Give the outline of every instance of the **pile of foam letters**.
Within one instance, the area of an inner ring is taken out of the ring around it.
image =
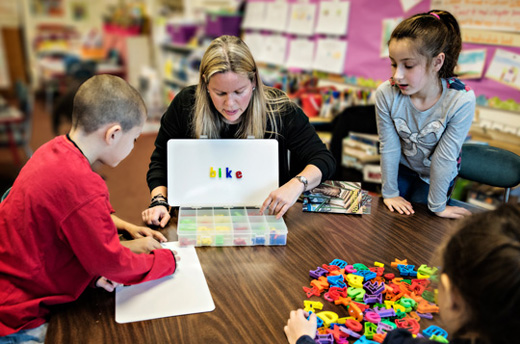
[[[388,331],[398,328],[402,328],[407,330],[417,337],[425,337],[441,343],[448,343],[446,330],[434,325],[430,326],[421,332],[420,322],[421,318],[433,319],[433,313],[438,313],[439,309],[435,302],[435,290],[431,282],[436,276],[437,268],[421,265],[416,271],[414,265],[409,265],[406,259],[402,260],[396,259],[390,265],[399,271],[400,277],[396,277],[395,273],[385,273],[384,263],[376,262],[372,268],[359,263],[350,265],[341,259],[335,259],[329,264],[324,264],[316,269],[310,271],[311,282],[309,287],[302,287],[308,298],[323,295],[324,299],[337,305],[345,306],[349,316],[341,319],[335,312],[329,311],[316,312],[323,309],[323,303],[318,301],[304,300],[304,311],[316,313],[318,321],[317,331],[315,341],[320,344],[345,344],[352,340],[357,344],[382,343]]]

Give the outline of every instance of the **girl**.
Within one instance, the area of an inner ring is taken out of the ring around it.
[[[438,300],[443,328],[451,335],[451,344],[507,344],[518,343],[518,335],[515,330],[520,327],[520,318],[517,312],[520,306],[520,205],[506,204],[495,210],[472,215],[464,220],[457,231],[452,234],[441,247],[439,256],[441,265]],[[287,325],[284,329],[290,344],[314,343],[313,339],[316,329],[316,316],[312,314],[310,320],[306,319],[302,309],[292,312]],[[439,343],[422,339],[414,339],[411,333],[405,330],[396,330],[388,333],[383,344]]]
[[[454,77],[454,71],[461,48],[461,36],[457,21],[449,12],[434,10],[428,13],[417,14],[401,22],[394,30],[389,41],[389,52],[392,68],[392,78],[378,87],[376,94],[376,103],[377,125],[381,143],[382,193],[385,205],[391,210],[409,215],[414,212],[410,202],[427,203],[430,210],[440,217],[456,218],[471,214],[467,209],[447,205],[448,197],[458,172],[458,162],[461,148],[471,125],[475,108],[475,93]]]
[[[260,78],[257,66],[247,45],[236,36],[222,36],[212,41],[201,60],[199,84],[184,88],[173,100],[162,119],[147,177],[148,185],[151,192],[151,205],[142,214],[144,223],[164,227],[170,218],[166,196],[167,192],[166,145],[168,140],[174,138],[199,138],[206,135],[209,139],[246,139],[250,136],[259,139],[277,139],[279,147],[279,180],[282,186],[271,192],[263,204],[261,211],[268,209],[280,218],[296,201],[302,192],[313,188],[333,175],[335,168],[335,161],[301,109],[291,102],[287,95],[279,90],[264,86]],[[291,159],[289,166],[288,151],[290,151]]]

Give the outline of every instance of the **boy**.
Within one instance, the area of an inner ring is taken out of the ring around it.
[[[119,242],[116,225],[123,228],[127,223],[110,215],[113,211],[109,201],[108,190],[104,181],[92,168],[100,163],[115,167],[129,154],[142,129],[146,116],[146,109],[142,99],[137,91],[120,78],[108,75],[98,75],[89,79],[80,87],[74,100],[72,129],[67,136],[56,137],[38,149],[21,171],[14,183],[9,195],[0,205],[0,296],[0,343],[7,342],[13,337],[24,340],[44,341],[46,330],[46,317],[49,312],[48,306],[76,300],[88,285],[95,285],[112,291],[115,283],[134,284],[159,278],[175,273],[176,261],[173,251],[164,249],[153,250],[150,254],[136,254]]]

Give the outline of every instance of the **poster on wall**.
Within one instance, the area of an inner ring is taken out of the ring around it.
[[[285,61],[286,54],[287,48],[287,44],[288,38],[281,35],[265,35],[264,38],[263,48],[261,52],[260,51],[259,61],[276,65],[283,65]]]
[[[84,1],[72,1],[74,2],[70,2],[70,7],[72,18],[73,20],[78,21],[83,21],[88,19],[88,14],[87,3]]]
[[[317,44],[316,55],[314,59],[313,68],[321,71],[338,74],[342,74],[344,70],[344,66],[345,58],[347,47],[347,42],[342,40],[330,38],[323,39],[319,39]]]
[[[247,2],[246,10],[241,25],[242,29],[262,29],[264,25],[264,19],[265,13],[267,6],[267,2]]]
[[[506,50],[500,49],[496,49],[495,53],[486,73],[486,77],[494,80],[506,85],[520,90],[520,54],[516,54]]]
[[[65,14],[64,4],[64,0],[30,0],[30,9],[31,13],[35,16],[56,17],[63,17]]]
[[[382,22],[382,32],[381,36],[380,55],[381,58],[388,58],[389,54],[388,47],[388,42],[392,33],[395,28],[403,19],[404,18],[401,17],[397,18],[391,18],[383,19]]]
[[[277,1],[279,2],[272,2],[268,3],[266,12],[266,16],[264,22],[265,29],[274,31],[279,32],[283,32],[286,30],[288,23],[289,7],[289,3],[283,2]]]
[[[319,10],[317,26],[315,32],[318,33],[343,36],[347,34],[349,13],[350,7],[350,2],[346,1],[338,2],[326,1],[321,1]]]
[[[472,49],[470,50],[464,50],[460,53],[456,69],[456,73],[460,79],[480,79],[482,76],[485,64],[487,49]]]
[[[295,39],[292,39],[289,44],[289,55],[286,62],[286,68],[293,68],[309,70],[312,66],[314,55],[315,45],[314,41],[310,40],[306,38],[299,38]]]
[[[306,35],[308,36],[313,34],[314,30],[316,11],[316,5],[311,3],[293,3],[291,6],[289,23],[287,31],[289,33],[300,35]]]
[[[455,1],[451,0],[431,0],[431,9],[440,8],[451,12],[457,19],[461,28],[516,32],[520,32],[520,15],[518,15],[518,1],[476,0]]]

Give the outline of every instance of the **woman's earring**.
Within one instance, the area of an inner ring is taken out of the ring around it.
[[[253,87],[252,90],[255,91],[256,87]]]

